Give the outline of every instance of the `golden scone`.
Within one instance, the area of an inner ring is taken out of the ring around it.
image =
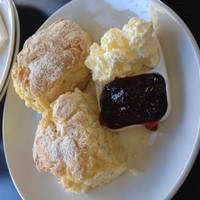
[[[87,33],[80,28],[76,23],[68,20],[60,20],[37,32],[25,42],[23,49],[17,56],[17,60],[12,69],[12,77],[15,89],[18,95],[24,100],[26,105],[39,112],[43,112],[50,104],[53,101],[60,95],[68,91],[72,91],[76,87],[83,89],[86,85],[89,79],[89,70],[84,66],[84,61],[88,53],[91,41]]]
[[[52,103],[51,108],[44,112],[36,133],[33,149],[33,156],[36,167],[39,171],[43,171],[50,172],[55,175],[68,191],[77,192],[83,192],[91,188],[101,185],[110,181],[126,170],[126,161],[123,148],[120,142],[119,137],[116,133],[112,133],[107,129],[100,126],[98,119],[98,111],[96,98],[87,94],[82,93],[80,90],[76,89],[75,92],[68,92],[60,96],[56,101]]]

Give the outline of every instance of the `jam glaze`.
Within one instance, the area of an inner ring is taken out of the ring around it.
[[[165,114],[167,110],[168,105],[167,98],[166,86],[164,78],[158,73],[148,73],[130,77],[118,78],[109,83],[105,85],[100,97],[100,106],[101,110],[100,115],[100,123],[105,126],[112,129],[117,129],[132,125],[144,125],[148,129],[152,130],[156,130],[161,119]]]

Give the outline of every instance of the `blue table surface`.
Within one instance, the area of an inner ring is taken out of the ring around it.
[[[32,1],[28,0],[15,0],[16,5],[18,10],[20,20],[21,32],[21,37],[20,46],[22,46],[25,40],[36,31],[39,27],[47,18],[51,14],[60,7],[70,1],[68,0],[36,0]],[[200,32],[199,23],[200,15],[198,1],[194,0],[189,1],[187,0],[180,0],[176,1],[172,0],[162,0],[167,4],[175,10],[183,19],[187,24],[191,30],[195,37],[198,43],[200,44]],[[200,200],[200,181],[198,177],[200,177],[200,157],[199,155],[188,177],[183,185],[177,193],[173,199],[176,200],[186,200],[190,199],[195,200]],[[9,174],[4,154],[2,136],[0,132],[0,200],[21,200],[21,198],[17,192]],[[2,118],[3,109],[4,103],[4,98],[0,104],[0,117]],[[2,126],[1,122],[0,126]]]

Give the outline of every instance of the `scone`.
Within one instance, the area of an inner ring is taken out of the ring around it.
[[[37,32],[25,42],[23,49],[17,56],[17,60],[12,69],[12,78],[15,90],[20,97],[24,100],[26,105],[39,112],[43,112],[50,104],[53,101],[60,95],[68,91],[73,91],[76,87],[83,89],[86,85],[89,79],[89,70],[84,66],[84,61],[88,53],[91,42],[90,38],[87,33],[80,28],[76,23],[68,20],[60,20]]]
[[[126,170],[126,161],[123,147],[118,135],[109,131],[109,130],[100,126],[98,118],[98,111],[96,97],[83,93],[77,89],[73,92],[68,92],[60,96],[56,101],[51,104],[51,108],[44,112],[36,133],[33,149],[33,156],[36,167],[39,171],[44,171],[49,172],[56,176],[61,184],[69,191],[76,192],[83,192],[91,188],[101,185],[110,181],[121,174]]]

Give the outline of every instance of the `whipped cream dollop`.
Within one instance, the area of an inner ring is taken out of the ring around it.
[[[145,67],[154,68],[158,63],[160,58],[158,42],[156,36],[153,26],[152,22],[148,22],[142,19],[134,17],[129,20],[128,24],[124,25],[122,29],[114,28],[109,29],[103,36],[100,41],[100,45],[96,43],[93,43],[90,48],[90,53],[85,62],[85,64],[92,72],[92,77],[95,82],[101,83],[105,83],[109,82],[113,80],[117,77],[121,77],[137,73]]]

